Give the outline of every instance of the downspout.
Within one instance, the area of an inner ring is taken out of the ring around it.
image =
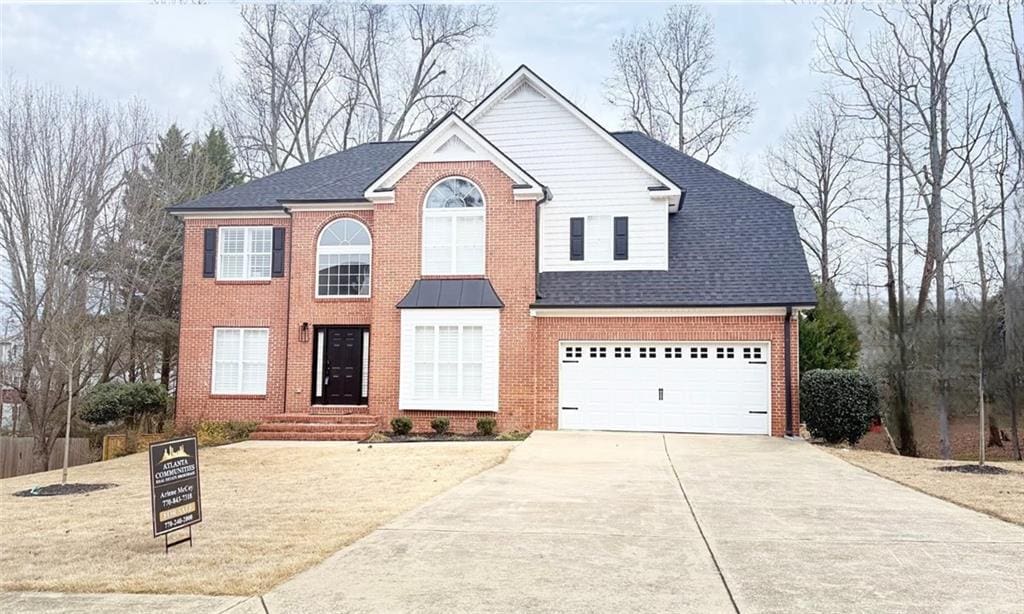
[[[787,306],[784,322],[784,373],[785,395],[786,410],[785,419],[785,434],[788,438],[794,436],[793,429],[793,409],[792,386],[792,375],[791,358],[792,354],[791,341],[791,326],[793,310],[791,306]]]
[[[287,413],[288,400],[289,396],[289,382],[288,375],[290,359],[290,331],[292,326],[290,305],[291,291],[291,264],[293,257],[293,242],[294,238],[292,235],[294,218],[289,210],[289,216],[288,225],[286,233],[286,253],[285,272],[286,288],[287,292],[286,299],[285,330],[284,391],[281,413]]]
[[[540,205],[550,199],[550,193],[546,187],[542,187],[543,193],[542,197],[536,201],[535,218],[535,298],[538,299],[542,298],[539,291],[540,285],[540,272],[539,253],[540,241],[539,237],[540,223]]]

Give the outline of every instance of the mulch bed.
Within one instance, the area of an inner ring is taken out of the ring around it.
[[[953,459],[961,461],[976,461],[978,457],[978,418],[974,416],[950,416],[950,441]],[[939,452],[938,421],[933,411],[920,410],[913,412],[913,420],[919,455],[924,458],[941,459]],[[883,432],[869,432],[855,447],[856,449],[882,452],[891,452],[888,442]],[[1004,441],[1002,446],[989,446],[986,450],[986,461],[1014,461],[1012,442]],[[1009,418],[999,416],[998,423],[1002,430],[1009,434]],[[1024,443],[1024,432],[1021,432],[1022,439]]]
[[[990,465],[965,464],[963,465],[954,465],[937,467],[936,470],[946,472],[955,472],[971,474],[986,475],[1000,475],[1010,473],[1008,470],[998,467]]]
[[[502,438],[500,434],[491,435],[469,434],[471,435],[455,434],[438,435],[434,433],[414,433],[402,436],[390,434],[377,433],[358,443],[372,444],[407,443],[438,442],[473,442],[496,441],[517,441],[521,439],[512,439]]]
[[[35,487],[13,493],[13,496],[24,497],[60,496],[67,495],[86,494],[100,490],[104,490],[118,486],[118,484],[110,483],[85,484],[83,483],[69,483],[67,484],[55,484],[39,487]]]

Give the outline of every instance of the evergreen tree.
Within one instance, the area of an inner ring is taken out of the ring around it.
[[[799,330],[800,370],[804,373],[813,369],[852,369],[857,367],[860,344],[856,324],[844,308],[838,293],[829,285],[817,284],[818,305],[800,321]]]

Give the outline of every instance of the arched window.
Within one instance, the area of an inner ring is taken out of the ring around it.
[[[352,296],[368,296],[370,292],[371,240],[367,227],[355,219],[343,218],[330,223],[321,233],[317,248],[317,268],[318,272],[316,296],[321,297]]]
[[[481,190],[469,180],[461,177],[451,177],[438,182],[428,191],[425,201],[423,222],[422,273],[429,275],[484,275],[485,202]]]

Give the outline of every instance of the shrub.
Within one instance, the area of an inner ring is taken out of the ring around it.
[[[195,425],[194,433],[200,446],[215,446],[249,439],[250,435],[259,426],[259,422],[241,421],[201,421]]]
[[[436,418],[431,421],[430,427],[439,435],[442,435],[449,431],[450,423],[449,419],[445,418]]]
[[[512,431],[504,432],[498,435],[496,439],[499,441],[522,441],[528,438],[531,433],[528,431]]]
[[[854,370],[835,369],[831,370],[813,370],[803,375],[800,388],[800,413],[813,437],[821,437],[830,443],[838,443],[845,440],[854,446],[867,431],[872,419],[879,415],[879,396],[873,380],[865,373]]]
[[[486,417],[477,419],[476,426],[478,433],[485,436],[491,436],[495,433],[497,424],[495,418]]]
[[[402,436],[407,435],[412,431],[413,425],[412,421],[410,418],[403,416],[398,416],[400,417],[393,418],[390,423],[392,430],[395,435]]]
[[[803,374],[816,369],[855,369],[858,364],[858,357],[860,346],[856,324],[845,310],[840,298],[834,289],[818,285],[816,289],[818,297],[818,305],[801,319],[799,325],[799,347],[800,369]]]
[[[124,383],[109,382],[93,387],[84,398],[78,414],[81,419],[95,425],[99,425],[122,421],[129,430],[135,429],[143,418],[162,414],[168,406],[169,396],[163,386],[155,382],[146,382]]]

